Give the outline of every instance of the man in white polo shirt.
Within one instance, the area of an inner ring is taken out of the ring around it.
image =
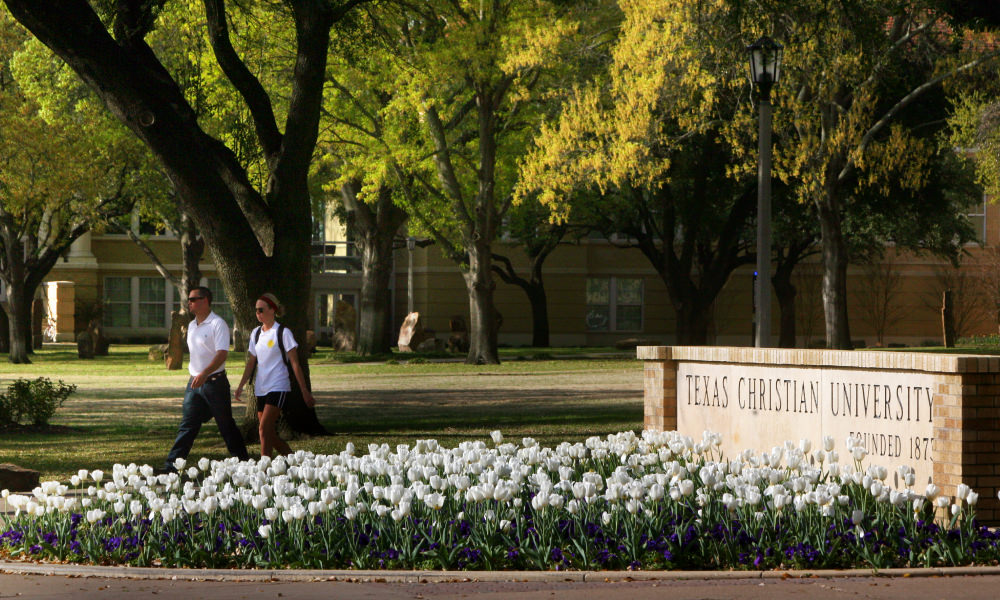
[[[188,326],[187,341],[190,355],[189,366],[190,378],[185,391],[182,419],[175,442],[166,459],[164,470],[175,471],[174,461],[178,458],[186,458],[203,423],[214,418],[231,455],[247,461],[248,455],[246,445],[232,415],[230,385],[225,372],[225,366],[229,345],[229,329],[225,321],[211,310],[211,291],[206,287],[196,287],[189,292],[187,299],[189,309],[195,316]]]

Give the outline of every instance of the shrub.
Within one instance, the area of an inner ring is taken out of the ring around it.
[[[27,423],[37,426],[46,426],[56,411],[76,389],[75,385],[65,383],[61,380],[55,383],[47,378],[41,377],[34,380],[18,379],[9,385],[5,394],[0,394],[0,427],[14,426]]]

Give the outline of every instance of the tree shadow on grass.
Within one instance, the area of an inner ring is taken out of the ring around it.
[[[451,428],[465,430],[471,428],[526,428],[546,426],[558,426],[574,428],[607,426],[612,423],[642,423],[642,393],[631,389],[608,389],[592,392],[558,389],[496,389],[488,390],[478,389],[435,389],[398,391],[382,390],[320,394],[317,409],[321,420],[333,431],[344,433],[363,433],[447,430]]]

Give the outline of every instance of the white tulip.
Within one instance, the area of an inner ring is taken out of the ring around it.
[[[578,499],[573,499],[566,503],[566,509],[569,514],[574,516],[580,514],[580,505]]]
[[[927,486],[924,494],[928,501],[934,501],[938,496],[940,492],[939,488],[932,483]]]
[[[957,485],[956,498],[960,501],[965,500],[970,490],[969,486],[963,483]]]
[[[442,508],[444,501],[444,497],[442,494],[435,492],[436,493],[426,494],[423,499],[425,504],[430,508],[434,510],[438,510]]]

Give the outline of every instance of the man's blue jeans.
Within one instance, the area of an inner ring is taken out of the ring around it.
[[[209,377],[199,388],[191,388],[192,377],[187,383],[183,404],[183,415],[175,442],[166,459],[165,467],[169,470],[173,470],[173,463],[176,458],[187,458],[196,437],[204,423],[213,417],[231,455],[247,461],[249,457],[245,443],[232,415],[230,385],[224,371]]]

